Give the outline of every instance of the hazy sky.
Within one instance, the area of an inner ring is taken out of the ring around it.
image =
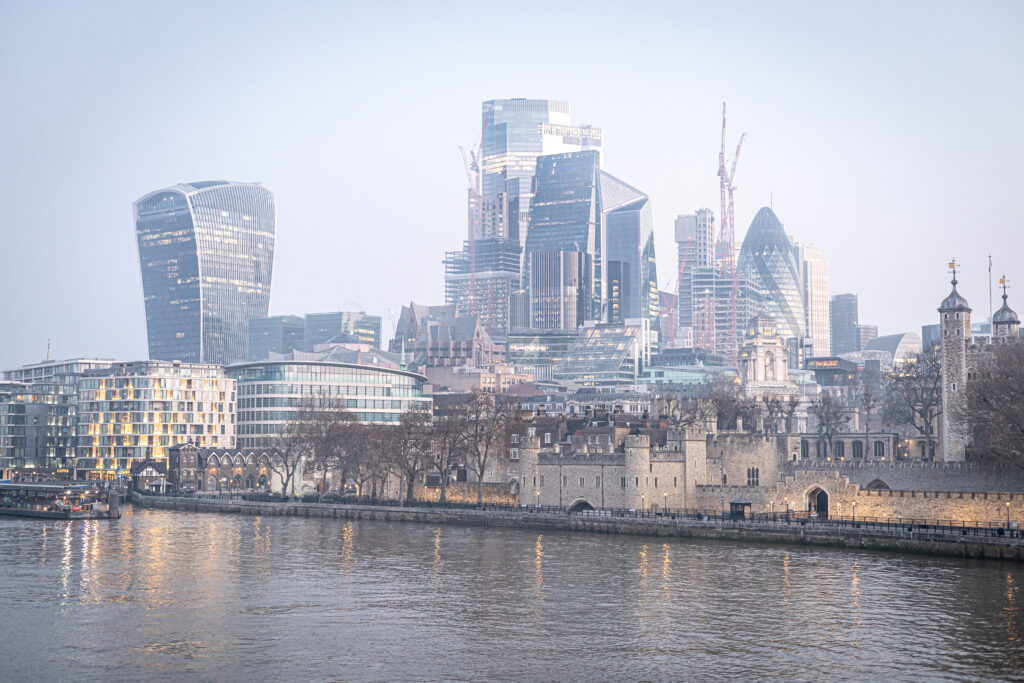
[[[54,357],[94,355],[128,360],[146,357],[145,317],[130,203],[148,191],[183,181],[220,178],[263,182],[276,193],[278,227],[271,314],[362,308],[388,318],[407,302],[443,303],[442,252],[458,248],[465,234],[465,177],[457,146],[478,140],[481,100],[508,96],[570,100],[574,121],[600,126],[604,133],[603,168],[652,195],[661,286],[668,285],[676,265],[672,218],[704,205],[718,212],[717,161],[722,100],[729,101],[729,145],[748,132],[736,179],[737,237],[770,198],[789,235],[822,248],[831,267],[831,291],[859,293],[862,322],[879,324],[882,334],[920,329],[949,289],[945,263],[954,255],[963,263],[962,288],[980,320],[988,315],[987,255],[1020,286],[1011,300],[1024,314],[1022,119],[1024,108],[1024,2],[667,3],[591,2],[351,3],[62,3],[0,0],[0,200],[3,210],[0,368],[41,360],[51,338]]]

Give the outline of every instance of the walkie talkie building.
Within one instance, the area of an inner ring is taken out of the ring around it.
[[[223,181],[201,181],[162,189],[145,195],[132,204],[145,302],[150,359],[205,363],[226,364],[245,359],[248,320],[268,316],[276,222],[273,192],[258,184]]]

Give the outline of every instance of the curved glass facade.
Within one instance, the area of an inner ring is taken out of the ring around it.
[[[248,319],[268,316],[276,221],[273,194],[266,188],[256,184],[221,181],[204,181],[155,191],[134,202],[133,209],[146,309],[150,359],[225,364],[244,359]]]
[[[749,273],[764,291],[764,312],[774,317],[780,338],[801,338],[805,336],[805,315],[801,274],[795,250],[785,233],[782,224],[770,208],[764,206],[756,215],[745,237],[738,263],[739,271]]]
[[[600,175],[606,237],[605,256],[608,267],[607,283],[608,313],[606,317],[609,322],[619,322],[632,318],[645,318],[656,321],[660,311],[655,258],[651,201],[647,195],[602,170]],[[619,296],[612,293],[617,269],[618,280],[624,283]]]
[[[404,411],[412,409],[432,413],[433,399],[425,389],[428,382],[427,377],[406,371],[341,363],[304,361],[267,361],[240,364],[227,368],[228,375],[236,380],[238,393],[238,448],[272,447],[283,426],[293,418],[306,402],[312,399],[322,400],[353,413],[361,422],[372,423],[397,422]]]

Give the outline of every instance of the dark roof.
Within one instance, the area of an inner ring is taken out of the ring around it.
[[[951,292],[941,303],[939,308],[939,312],[954,311],[969,311],[971,310],[966,299],[957,292],[955,279],[953,283],[953,288]]]
[[[1007,296],[1004,292],[1003,297],[1003,305],[995,313],[992,318],[992,324],[1020,324],[1019,316],[1008,306],[1007,300]]]

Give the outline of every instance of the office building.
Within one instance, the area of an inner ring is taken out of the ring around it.
[[[593,286],[592,279],[594,272],[591,254],[575,251],[539,251],[531,254],[531,266],[529,288],[529,327],[536,329],[555,329],[574,330],[593,317]]]
[[[830,353],[835,354],[856,352],[861,350],[859,338],[858,299],[856,294],[839,294],[832,297],[830,304],[831,349]]]
[[[863,351],[867,349],[870,342],[878,337],[879,328],[875,325],[858,325],[858,338],[859,350]]]
[[[445,323],[453,323],[456,317],[456,307],[452,305],[433,306],[411,303],[407,306],[402,307],[396,327],[395,334],[389,345],[389,351],[393,353],[411,353],[422,331],[428,321],[433,321]]]
[[[627,320],[621,325],[590,322],[580,329],[578,338],[567,355],[554,368],[553,381],[580,386],[602,388],[606,390],[625,385],[635,384],[640,373],[649,363],[652,345],[649,320],[645,318]]]
[[[588,255],[590,259],[584,259],[588,272],[579,276],[588,283],[591,291],[590,311],[584,311],[584,320],[601,319],[605,288],[604,271],[602,209],[599,156],[595,150],[538,157],[534,183],[534,190],[524,256],[524,273],[527,286],[533,285],[530,276],[534,252],[575,252]],[[531,307],[535,298],[531,291]]]
[[[698,268],[712,268],[716,265],[715,256],[715,227],[714,216],[710,209],[704,208],[690,214],[677,216],[675,222],[675,240],[677,244],[677,306],[674,323],[677,329],[690,330],[683,335],[692,338],[693,318],[693,293],[688,285],[693,282],[693,271]]]
[[[238,448],[271,448],[277,446],[284,426],[313,401],[348,411],[363,423],[397,423],[404,411],[415,410],[430,414],[432,410],[431,388],[425,376],[402,369],[399,356],[377,350],[359,351],[330,345],[318,352],[295,352],[270,360],[234,364],[226,370],[238,388]]]
[[[339,341],[346,336],[375,348],[381,348],[382,337],[380,316],[369,315],[362,311],[357,312],[335,312],[308,314],[305,317],[303,349],[307,351],[314,351],[318,345]]]
[[[515,365],[516,371],[531,374],[538,383],[552,380],[554,367],[566,357],[578,338],[579,334],[577,329],[541,329],[519,328],[510,333],[508,345],[508,360]]]
[[[228,448],[235,446],[235,385],[219,365],[155,361],[114,363],[109,368],[87,371],[78,380],[77,414],[76,478],[110,479],[129,473],[132,463],[145,460],[166,460],[168,447],[190,442],[202,447]]]
[[[539,156],[586,150],[600,150],[602,145],[601,129],[586,125],[572,125],[569,102],[514,98],[489,100],[482,103],[481,129],[482,143],[481,149],[482,199],[484,204],[504,196],[490,211],[492,216],[502,210],[506,217],[506,227],[492,233],[504,233],[502,239],[517,241],[525,247],[533,190],[532,181]],[[485,211],[482,226],[489,222]]]
[[[268,316],[276,223],[273,193],[259,184],[218,181],[203,181],[166,188],[147,194],[132,204],[144,293],[150,359],[157,360],[179,360],[184,362],[224,364],[245,358],[248,320]]]
[[[805,320],[804,325],[805,335],[809,340],[811,348],[810,352],[811,356],[827,356],[831,355],[830,336],[830,322],[829,270],[820,248],[799,244],[797,250],[803,288]]]
[[[443,263],[445,270],[445,290],[446,304],[454,305],[459,316],[478,316],[488,333],[497,340],[506,340],[511,320],[511,298],[513,293],[520,290],[520,257],[521,249],[518,241],[505,240],[494,238],[482,238],[466,241],[462,250],[446,253]]]
[[[651,201],[646,194],[602,170],[600,176],[602,207],[605,233],[604,256],[607,264],[606,289],[607,306],[603,320],[621,324],[626,318],[646,318],[653,323],[658,320],[659,306]]]
[[[806,318],[802,277],[797,251],[787,236],[779,219],[769,207],[763,207],[755,216],[745,237],[738,261],[738,268],[741,273],[748,273],[759,285],[764,294],[764,312],[775,320],[775,329],[780,338],[800,340],[806,335]]]
[[[246,360],[261,360],[269,357],[269,353],[287,353],[294,349],[303,347],[305,328],[305,321],[302,316],[284,315],[250,319],[248,323],[246,355]]]

